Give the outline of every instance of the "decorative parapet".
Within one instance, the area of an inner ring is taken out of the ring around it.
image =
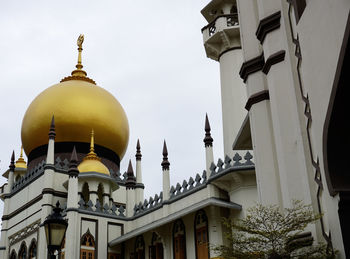
[[[24,187],[44,173],[45,160],[42,161],[32,169],[25,174],[19,181],[15,182],[13,186],[11,191],[11,195],[15,193]]]
[[[58,171],[62,171],[67,172],[69,168],[69,162],[67,158],[66,158],[62,161],[60,157],[57,157],[55,161],[55,169]]]
[[[149,200],[145,199],[143,203],[141,202],[137,205],[135,205],[134,210],[134,216],[143,214],[147,212],[148,213],[156,209],[161,207],[163,203],[163,192],[160,192],[159,196],[157,193],[154,197],[150,197]]]
[[[207,173],[204,169],[202,175],[196,174],[195,178],[190,177],[188,181],[184,180],[182,184],[178,183],[170,188],[169,200],[165,201],[164,202],[162,198],[163,194],[161,192],[159,196],[156,194],[154,198],[150,197],[149,200],[146,200],[142,203],[135,205],[134,212],[134,216],[138,216],[146,214],[151,212],[161,207],[166,203],[171,203],[183,198],[206,187],[211,181],[216,179],[230,172],[234,171],[255,170],[255,165],[253,161],[252,162],[253,156],[248,150],[243,157],[238,153],[235,154],[232,159],[226,155],[224,162],[220,158],[215,166],[213,162],[210,169],[210,174],[208,179]]]
[[[212,162],[210,169],[210,175],[209,180],[213,179],[211,178],[216,178],[220,176],[228,171],[228,169],[243,170],[255,169],[255,165],[252,161],[253,157],[251,153],[247,151],[243,158],[244,158],[245,161],[243,163],[241,162],[242,158],[242,156],[237,153],[236,153],[232,159],[230,157],[226,156],[224,161],[223,162],[220,158],[218,161],[216,165]]]
[[[207,174],[205,170],[204,170],[201,177],[199,174],[196,174],[195,179],[191,178],[190,176],[188,183],[185,179],[182,183],[183,184],[178,183],[170,188],[170,201],[177,200],[181,198],[199,190],[206,186],[207,180]]]
[[[102,206],[102,204],[97,200],[95,205],[90,199],[87,203],[82,199],[78,202],[79,208],[79,210],[84,211],[100,214],[103,214],[112,217],[125,217],[125,212],[126,210],[125,205],[117,205],[113,203],[111,207],[108,203],[107,205],[107,203]]]

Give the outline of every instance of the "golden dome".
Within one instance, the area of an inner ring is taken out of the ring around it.
[[[108,169],[101,161],[97,160],[85,160],[79,164],[78,169],[80,173],[92,172],[96,172],[108,175],[109,177],[110,175],[110,173]]]
[[[78,165],[78,169],[80,173],[92,172],[96,172],[108,175],[110,176],[110,173],[107,167],[102,163],[100,158],[98,157],[94,151],[94,131],[92,130],[91,134],[90,151],[80,164]]]
[[[25,113],[22,124],[21,135],[24,150],[28,156],[33,149],[48,143],[48,133],[51,119],[53,115],[55,119],[56,142],[78,142],[89,143],[89,134],[83,134],[93,128],[97,136],[95,143],[113,151],[122,159],[127,147],[129,135],[129,129],[127,117],[122,107],[115,97],[107,91],[100,87],[94,84],[94,81],[86,77],[86,72],[82,70],[81,59],[81,53],[82,47],[78,45],[79,55],[77,69],[72,72],[72,76],[66,77],[58,84],[52,86],[40,93],[32,102]]]
[[[22,168],[26,169],[27,167],[27,165],[23,157],[23,148],[21,145],[21,150],[20,157],[18,159],[15,163],[15,168]]]

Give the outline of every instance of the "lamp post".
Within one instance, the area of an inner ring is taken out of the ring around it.
[[[57,201],[56,206],[53,210],[54,212],[46,218],[46,219],[43,224],[45,228],[45,232],[46,236],[48,251],[48,258],[50,259],[55,258],[54,252],[57,250],[58,252],[61,248],[61,245],[65,235],[68,224],[66,220],[61,216],[62,209],[59,207],[60,205],[59,201]]]

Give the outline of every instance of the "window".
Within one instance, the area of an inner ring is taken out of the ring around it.
[[[209,258],[208,239],[208,222],[207,217],[204,210],[201,210],[196,213],[194,225],[195,225],[195,238],[196,254],[196,258],[199,259],[207,259]]]
[[[83,184],[82,193],[82,197],[85,203],[88,203],[89,199],[90,201],[89,192],[89,187],[87,183],[85,183]]]
[[[20,246],[20,250],[18,256],[19,259],[26,259],[27,257],[27,249],[25,243],[22,243],[21,248]]]
[[[80,258],[83,259],[91,259],[95,258],[95,242],[93,237],[88,229],[81,239],[81,247]]]
[[[144,240],[142,235],[140,236],[138,236],[135,241],[135,248],[134,259],[145,259],[145,245]]]
[[[151,246],[150,244],[149,251],[149,258],[152,259],[163,259],[164,254],[162,240],[161,242],[161,238],[157,233],[153,232],[152,237]]]
[[[182,220],[178,220],[174,223],[173,230],[173,235],[174,259],[186,259],[186,240],[185,227]]]
[[[11,253],[10,259],[16,259],[17,258],[16,253],[13,249]]]
[[[101,206],[102,208],[104,204],[103,203],[103,197],[104,189],[102,184],[100,183],[98,186],[98,188],[97,193],[99,202]]]
[[[31,243],[29,250],[29,259],[32,259],[37,257],[37,247],[36,242],[34,239]]]

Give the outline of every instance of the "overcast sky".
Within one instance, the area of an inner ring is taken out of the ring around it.
[[[0,1],[0,78],[1,82],[0,123],[1,132],[0,166],[1,174],[8,169],[12,150],[15,150],[17,160],[21,144],[20,134],[23,115],[31,102],[40,92],[69,75],[74,68],[77,58],[76,40],[80,33],[85,34],[83,57],[84,69],[96,83],[114,95],[122,105],[128,117],[130,130],[130,137],[128,149],[121,163],[121,174],[125,171],[130,157],[135,167],[135,150],[137,138],[140,139],[142,154],[142,167],[146,198],[162,191],[162,173],[161,168],[163,139],[166,139],[169,153],[171,186],[201,172],[205,169],[204,128],[205,112],[209,115],[214,141],[214,155],[216,162],[223,154],[219,64],[207,58],[203,46],[201,28],[208,23],[199,12],[210,0],[186,0],[82,1],[43,1]],[[0,184],[6,183],[6,179],[1,177]],[[0,212],[2,216],[2,203]]]

